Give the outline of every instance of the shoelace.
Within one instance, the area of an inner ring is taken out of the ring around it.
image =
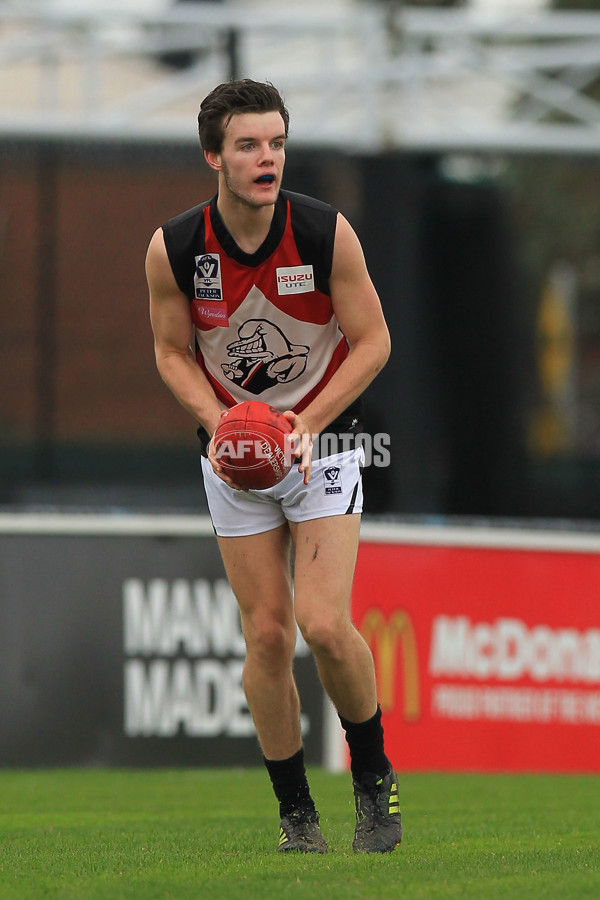
[[[370,829],[374,828],[377,823],[388,827],[389,822],[382,807],[381,794],[378,783],[371,785],[361,785],[361,791],[368,795],[370,802],[365,810],[363,806],[360,794],[358,798],[358,811],[359,819],[365,822],[366,827]]]

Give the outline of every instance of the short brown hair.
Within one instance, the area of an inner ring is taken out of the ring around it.
[[[225,129],[234,114],[239,113],[254,113],[279,112],[283,119],[286,138],[289,130],[289,113],[279,92],[270,82],[262,83],[247,79],[240,79],[220,84],[211,91],[202,102],[198,116],[198,128],[201,147],[205,151],[219,153],[222,148]]]

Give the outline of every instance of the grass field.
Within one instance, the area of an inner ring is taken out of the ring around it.
[[[0,771],[0,896],[3,900],[61,898],[68,900],[208,900],[306,898],[468,898],[600,898],[600,777],[436,775],[405,775],[400,778],[405,841],[394,853],[383,856],[357,856],[352,853],[353,808],[348,776],[311,771],[311,782],[331,852],[324,856],[285,855],[275,852],[278,828],[275,800],[262,769],[241,770],[116,771],[112,770]]]

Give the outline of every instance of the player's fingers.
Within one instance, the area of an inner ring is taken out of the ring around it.
[[[213,465],[214,470],[216,475],[229,486],[235,490],[242,491],[247,491],[248,489],[237,484],[222,468],[218,468]]]
[[[310,435],[306,426],[301,417],[297,414],[290,410],[283,411],[283,416],[288,419],[293,429],[289,436],[289,443],[292,448],[292,455],[297,459],[304,455],[305,445],[302,441],[306,438],[310,439]]]
[[[223,469],[219,462],[219,460],[215,453],[214,442],[214,434],[208,445],[207,454],[208,459],[216,475],[227,484],[231,487],[237,490],[242,490]]]
[[[217,475],[221,475],[221,467],[219,463],[218,459],[215,454],[214,439],[214,434],[209,443],[207,449],[207,457]]]
[[[299,467],[299,472],[304,475],[304,484],[308,484],[312,468],[312,456],[313,444],[310,433],[305,432],[300,436],[299,451],[300,449],[301,461]]]
[[[290,422],[293,428],[292,432],[289,436],[292,448],[292,455],[298,460],[300,460],[298,468],[300,473],[304,475],[303,483],[308,484],[310,477],[312,466],[312,451],[313,447],[312,436],[306,424],[301,417],[290,410],[286,410],[283,414]]]

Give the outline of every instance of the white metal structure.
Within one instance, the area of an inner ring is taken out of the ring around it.
[[[49,3],[38,0],[0,0],[0,136],[65,136],[133,140],[196,141],[195,119],[200,98],[217,83],[234,75],[272,80],[283,92],[291,111],[294,143],[375,152],[387,149],[430,150],[522,150],[591,153],[600,151],[600,104],[585,91],[600,73],[600,13],[529,12],[524,14],[400,7],[391,15],[386,4],[361,2],[317,4],[310,0],[289,9],[259,2],[188,3],[157,9],[149,2],[144,12],[116,4],[100,9],[81,0]],[[190,53],[191,65],[181,69],[164,63],[164,53]]]

